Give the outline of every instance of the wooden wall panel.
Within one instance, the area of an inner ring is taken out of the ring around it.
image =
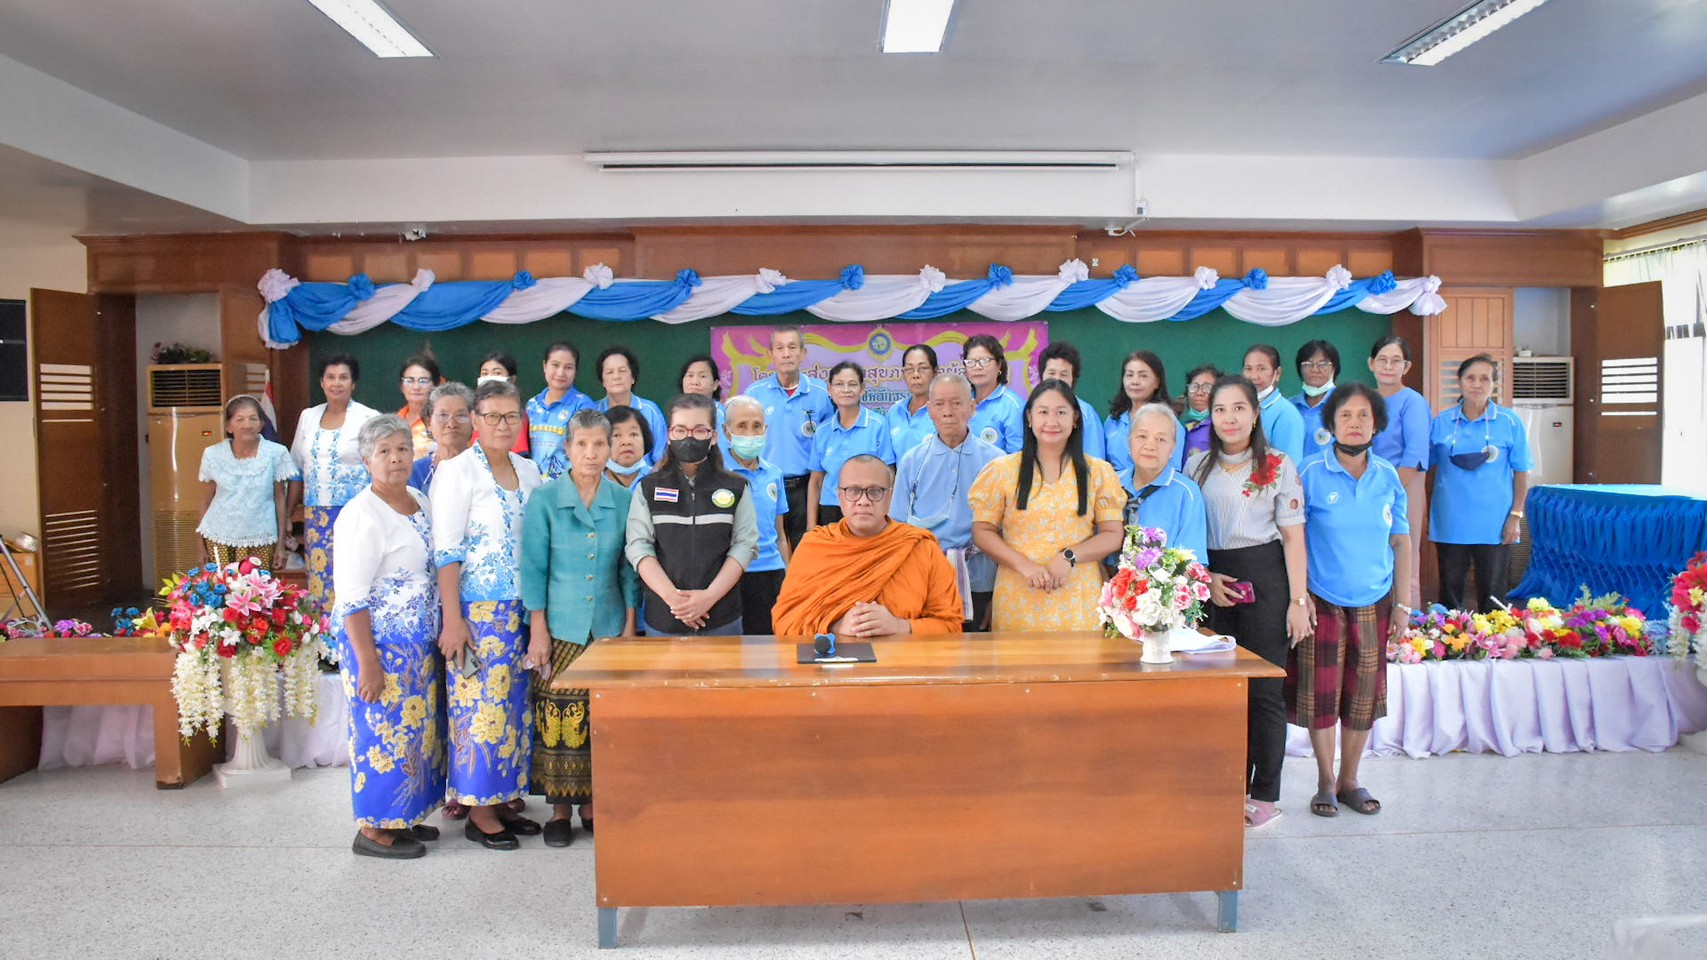
[[[1604,239],[1598,231],[1522,232],[1418,231],[1422,261],[1415,273],[1433,273],[1454,284],[1535,287],[1598,286],[1602,283]]]
[[[833,279],[849,264],[861,264],[868,274],[915,274],[928,263],[955,279],[984,278],[991,263],[1007,266],[1017,274],[1055,274],[1063,262],[1076,256],[1076,229],[1059,227],[931,226],[927,227],[723,227],[636,229],[637,276],[658,279],[672,278],[680,269],[691,268],[706,276],[751,273],[762,267],[779,270],[793,279]]]
[[[1423,391],[1433,409],[1438,410],[1456,401],[1458,394],[1455,373],[1457,364],[1473,355],[1487,353],[1500,362],[1502,372],[1508,370],[1513,341],[1511,301],[1512,290],[1499,288],[1444,288],[1439,292],[1448,305],[1446,311],[1433,320],[1432,334],[1424,337]],[[1496,398],[1504,398],[1506,388],[1503,382],[1496,387]]]
[[[239,280],[252,287],[268,268],[292,266],[285,248],[287,236],[275,233],[241,233],[233,234],[79,238],[88,251],[89,293],[181,293],[210,291]]]

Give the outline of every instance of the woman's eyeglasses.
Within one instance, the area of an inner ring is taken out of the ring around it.
[[[522,419],[522,415],[518,412],[511,413],[486,413],[480,415],[482,421],[489,427],[495,428],[501,425],[518,426]]]
[[[986,357],[981,358],[966,358],[964,362],[967,367],[972,368],[981,368],[996,364],[997,362],[994,358]]]
[[[668,431],[668,438],[675,440],[686,439],[691,437],[695,439],[708,440],[715,434],[713,428],[704,426],[698,426],[691,428],[679,425],[670,427]]]
[[[461,424],[466,424],[470,423],[472,419],[470,414],[466,413],[457,414],[441,413],[435,413],[432,418],[432,422],[436,424],[448,424],[452,423]]]
[[[434,382],[431,377],[406,377],[401,378],[402,385],[407,386],[431,386]]]

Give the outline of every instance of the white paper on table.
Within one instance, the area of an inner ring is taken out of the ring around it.
[[[1235,649],[1236,641],[1231,637],[1224,635],[1205,635],[1194,629],[1182,629],[1169,632],[1168,649],[1170,653],[1191,653],[1195,654],[1229,652]]]

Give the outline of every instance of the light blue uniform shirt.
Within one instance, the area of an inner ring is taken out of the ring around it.
[[[909,451],[935,434],[935,426],[929,415],[929,403],[915,413],[909,412],[912,397],[907,397],[895,403],[888,411],[886,417],[890,433],[892,447],[897,458],[903,457]]]
[[[818,424],[834,414],[834,407],[824,382],[802,374],[792,396],[778,384],[774,375],[758,380],[747,389],[746,394],[756,399],[764,406],[767,428],[767,439],[764,458],[776,466],[786,478],[804,476],[809,473],[813,440]]]
[[[591,399],[572,386],[556,403],[546,404],[547,389],[528,401],[525,408],[529,430],[529,456],[541,469],[542,476],[547,480],[555,479],[567,471],[567,459],[559,455],[565,443],[568,422],[578,411],[594,408]]]
[[[1290,402],[1275,388],[1260,405],[1261,420],[1265,435],[1270,446],[1284,453],[1296,464],[1304,460],[1305,434],[1303,418],[1295,406]]]
[[[1082,398],[1078,398],[1083,442],[1083,452],[1088,456],[1108,460],[1107,438],[1099,417],[1094,408]]]
[[[667,422],[661,408],[654,402],[637,395],[631,395],[630,401],[627,405],[636,410],[646,420],[654,441],[652,449],[649,453],[649,462],[655,463],[661,460],[668,445]],[[609,396],[596,402],[594,409],[601,413],[609,412],[611,405]],[[717,425],[721,425],[721,419]]]
[[[896,460],[886,420],[867,409],[861,408],[858,419],[852,427],[843,428],[839,414],[834,413],[819,426],[813,439],[810,466],[811,472],[821,472],[825,475],[819,501],[820,505],[838,505],[839,472],[846,460],[862,454],[875,455],[891,466]]]
[[[1307,548],[1309,589],[1324,600],[1342,607],[1357,608],[1372,606],[1390,594],[1394,577],[1394,554],[1389,537],[1408,533],[1407,496],[1396,469],[1386,461],[1372,454],[1362,477],[1354,478],[1340,462],[1337,454],[1331,451],[1310,456],[1299,472],[1305,500],[1305,535]]]
[[[1532,456],[1525,428],[1512,411],[1490,401],[1482,417],[1467,421],[1459,404],[1447,409],[1434,418],[1430,435],[1431,463],[1437,472],[1430,505],[1429,535],[1434,542],[1456,544],[1496,544],[1501,541],[1504,525],[1513,505],[1513,473],[1532,469]],[[1465,470],[1452,462],[1451,455],[1478,452],[1491,445],[1495,451],[1495,458],[1474,470]]]
[[[1387,427],[1377,434],[1371,451],[1398,468],[1426,470],[1429,463],[1429,438],[1432,419],[1425,398],[1414,389],[1406,387],[1386,399]]]
[[[972,510],[969,501],[970,489],[983,467],[1006,454],[999,448],[969,434],[958,448],[950,448],[933,434],[902,457],[897,469],[896,484],[889,511],[891,520],[910,524],[932,532],[944,549],[962,549],[971,545]],[[980,553],[967,559],[970,588],[978,592],[992,591],[997,567],[989,557]]]
[[[1320,402],[1314,406],[1310,406],[1302,393],[1289,398],[1293,406],[1300,413],[1303,423],[1303,441],[1304,459],[1332,448],[1333,442],[1331,427],[1323,423],[1323,412],[1334,391],[1331,390],[1320,398]]]
[[[1011,390],[999,385],[987,397],[976,403],[974,412],[968,423],[971,435],[1000,448],[1006,453],[1016,453],[1022,450],[1025,427],[1023,415],[1024,404]]]
[[[1137,499],[1139,489],[1135,483],[1133,466],[1118,471],[1119,479],[1129,496],[1126,508],[1125,524],[1161,528],[1167,535],[1167,545],[1192,550],[1198,561],[1206,566],[1208,562],[1206,506],[1200,489],[1195,482],[1177,469],[1171,466],[1164,469],[1155,480],[1155,488],[1140,504]]]
[[[781,472],[773,465],[761,457],[754,469],[746,469],[731,455],[725,455],[725,465],[728,470],[746,480],[754,508],[758,529],[758,555],[745,571],[753,573],[786,569],[777,544],[777,518],[787,515],[788,505]]]
[[[1105,459],[1118,471],[1131,471],[1134,467],[1130,450],[1131,411],[1129,410],[1116,418],[1105,418],[1103,425],[1107,455]],[[1177,471],[1183,469],[1187,438],[1185,425],[1177,423],[1175,448],[1170,461],[1171,468]]]

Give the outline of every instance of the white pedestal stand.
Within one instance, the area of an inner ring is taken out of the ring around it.
[[[287,782],[291,779],[291,769],[280,760],[270,755],[264,742],[264,728],[251,731],[236,729],[235,723],[227,723],[227,735],[235,738],[232,759],[225,763],[214,765],[213,772],[223,789]]]

